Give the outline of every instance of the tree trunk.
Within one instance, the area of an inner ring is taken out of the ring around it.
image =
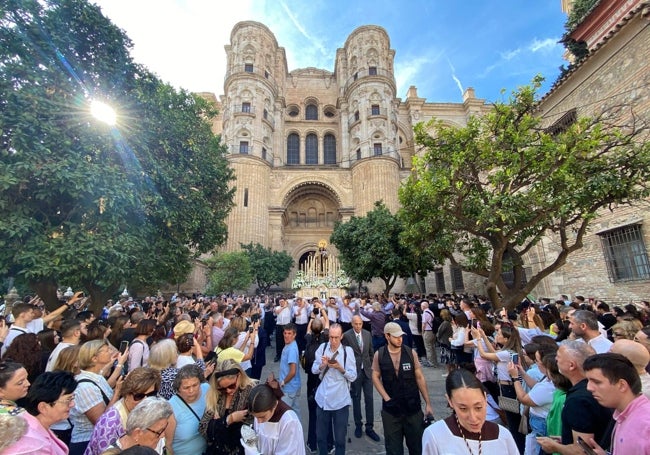
[[[45,307],[48,311],[54,311],[60,306],[58,297],[57,296],[57,291],[58,287],[56,283],[52,280],[42,280],[44,281],[32,282],[29,283],[30,288],[44,301]]]
[[[88,291],[90,298],[90,304],[89,308],[96,316],[100,315],[105,304],[107,300],[111,298],[119,288],[119,285],[112,285],[105,289],[101,287],[94,283],[90,283],[86,282],[88,283],[84,283],[84,288]]]

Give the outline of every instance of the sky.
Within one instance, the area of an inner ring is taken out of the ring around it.
[[[405,99],[408,88],[413,84],[418,90],[418,96],[430,102],[462,102],[462,92],[472,86],[477,97],[489,102],[507,100],[509,94],[519,86],[528,84],[537,73],[547,78],[540,94],[545,93],[559,75],[564,49],[558,42],[563,33],[566,16],[561,10],[561,0],[467,0],[463,1],[435,0],[202,0],[94,0],[108,18],[125,31],[133,43],[132,58],[154,72],[164,81],[193,92],[213,92],[218,96],[222,94],[226,62],[224,46],[228,44],[233,26],[239,21],[252,20],[266,24],[274,34],[280,46],[285,48],[290,71],[311,66],[333,72],[336,52],[355,28],[370,24],[385,27],[395,53],[394,63],[398,97]]]

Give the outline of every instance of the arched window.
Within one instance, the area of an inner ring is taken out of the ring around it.
[[[306,160],[307,165],[318,165],[318,139],[316,134],[311,134],[307,135],[305,144]]]
[[[299,164],[300,160],[300,140],[298,134],[293,133],[288,136],[287,141],[287,165],[295,165]]]
[[[331,134],[326,134],[324,138],[324,164],[337,164],[336,149],[336,138]]]
[[[318,120],[318,107],[314,104],[310,104],[306,106],[305,113],[305,119],[308,120]]]

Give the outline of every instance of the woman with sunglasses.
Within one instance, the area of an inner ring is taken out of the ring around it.
[[[202,454],[206,448],[206,440],[198,431],[201,418],[204,414],[206,405],[206,397],[210,387],[205,381],[202,369],[193,363],[181,368],[174,380],[174,389],[177,393],[169,400],[174,413],[166,432],[168,443],[171,442],[173,455],[189,455]]]
[[[24,401],[25,412],[20,415],[27,422],[27,432],[14,444],[1,452],[5,455],[13,455],[31,453],[46,455],[68,455],[68,448],[50,429],[50,425],[56,422],[67,418],[71,407],[74,403],[74,392],[77,385],[73,375],[68,372],[59,371],[43,373],[39,376],[32,385]]]
[[[165,447],[164,437],[172,411],[171,405],[165,399],[153,397],[145,398],[130,412],[126,422],[125,434],[115,441],[102,455],[116,455],[121,453],[127,449],[137,446],[141,446],[155,449],[158,454],[162,454]]]
[[[210,388],[206,400],[206,410],[199,425],[199,432],[205,437],[207,444],[206,455],[218,455],[243,454],[244,450],[240,443],[240,434],[243,423],[250,420],[248,415],[249,395],[256,382],[248,377],[239,364],[232,359],[220,360],[210,380]]]
[[[70,445],[70,455],[83,455],[90,440],[95,424],[108,407],[112,406],[119,399],[119,390],[122,384],[121,371],[128,354],[128,348],[121,357],[119,352],[105,340],[93,340],[83,344],[79,351],[78,365],[81,371],[75,378],[79,385],[75,392],[75,406],[71,409],[70,418],[73,426]],[[108,379],[104,378],[108,373],[116,360],[117,365]],[[115,386],[116,393],[112,390]]]
[[[95,424],[85,455],[99,455],[105,450],[117,439],[125,434],[126,424],[129,413],[145,398],[157,395],[160,386],[161,378],[160,372],[150,368],[137,368],[128,374],[121,387],[121,398],[112,406],[106,410]]]

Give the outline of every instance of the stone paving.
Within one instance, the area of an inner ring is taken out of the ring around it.
[[[375,390],[374,395],[374,406],[375,410],[374,423],[374,429],[381,438],[380,442],[375,442],[364,434],[361,439],[354,436],[354,424],[351,406],[348,427],[348,441],[346,445],[346,454],[354,455],[371,454],[385,454],[382,423],[380,413],[382,400]],[[450,413],[445,397],[444,387],[445,378],[441,375],[447,371],[443,366],[437,368],[422,368],[426,379],[430,398],[436,420],[447,417]],[[300,400],[300,410],[305,442],[308,425],[308,410],[305,390],[306,384],[306,373],[299,367],[303,389]],[[262,376],[264,380],[272,371],[277,378],[279,370],[279,362],[274,362],[275,348],[270,346],[266,351],[267,363],[263,370]],[[403,453],[408,454],[406,446]]]

